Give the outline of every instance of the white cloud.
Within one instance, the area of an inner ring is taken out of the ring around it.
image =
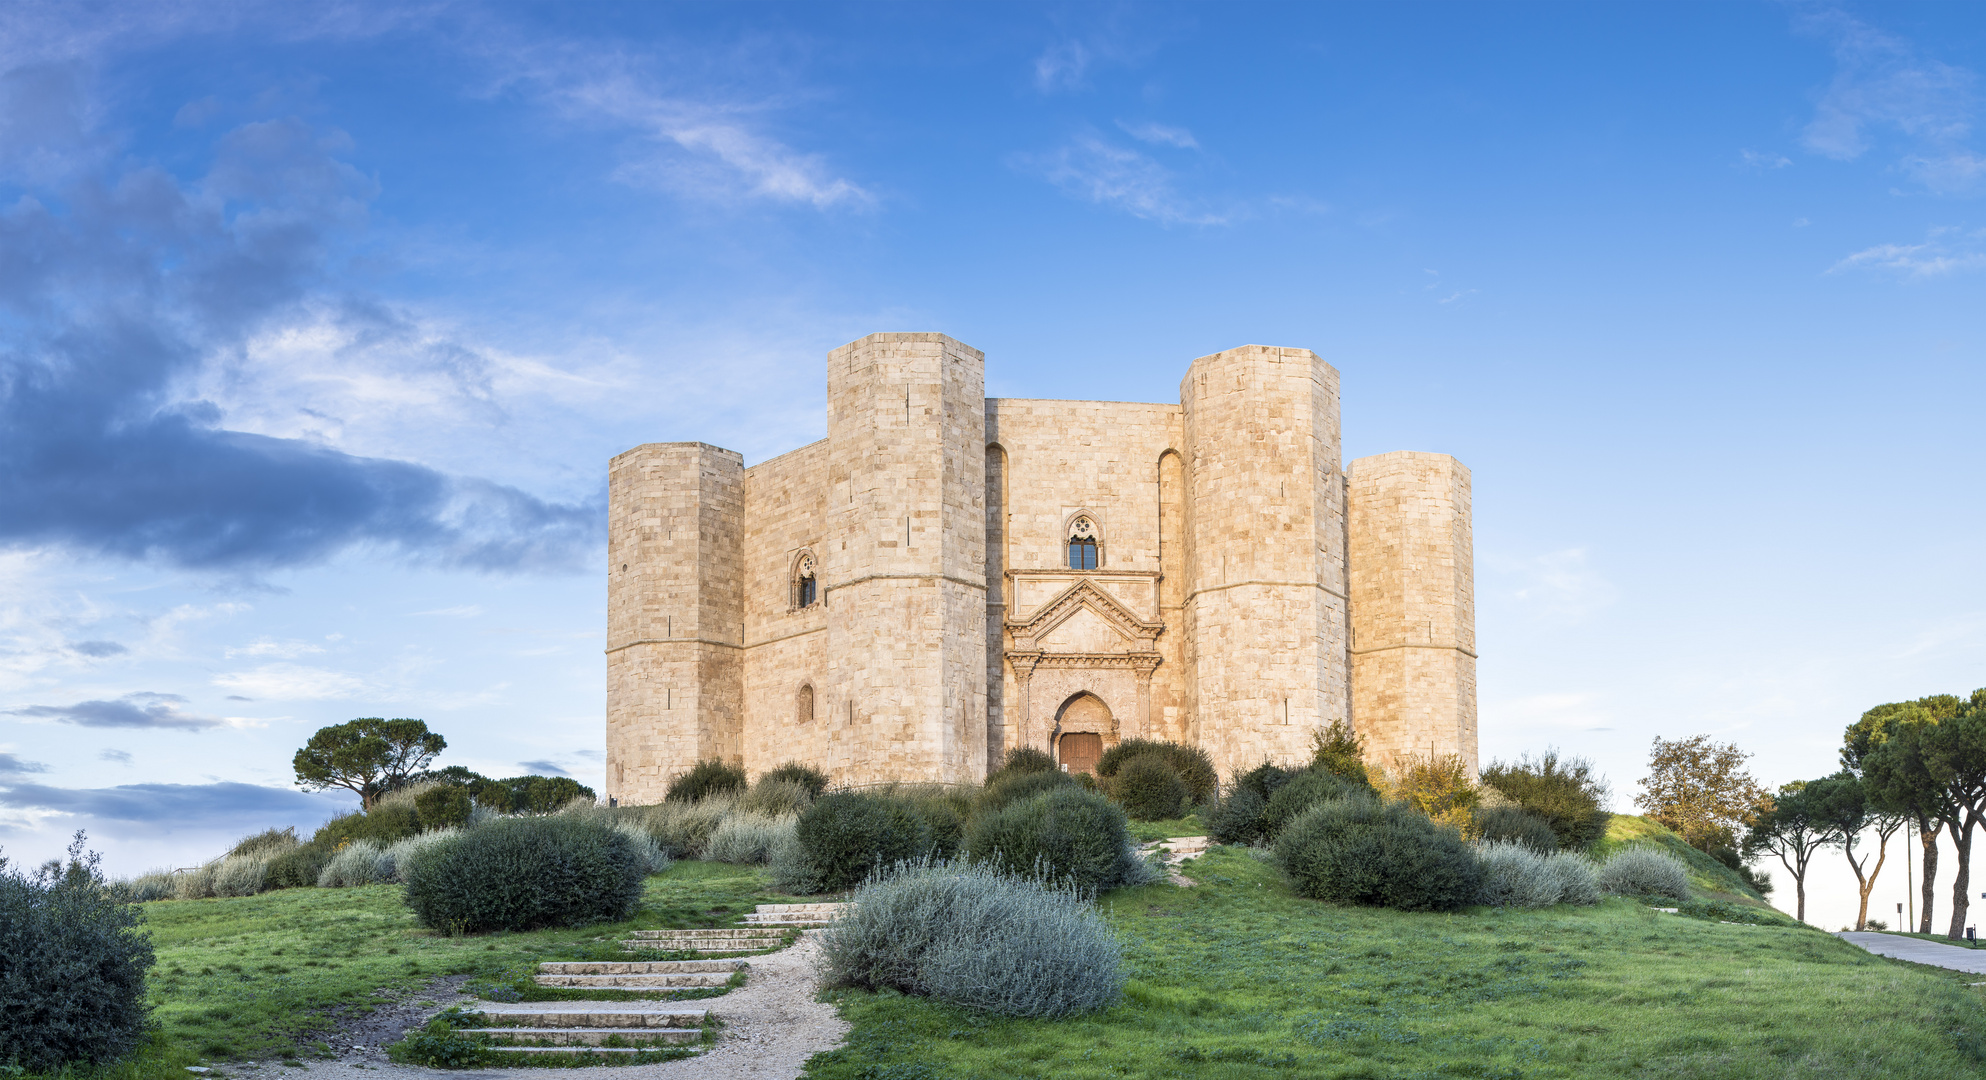
[[[350,698],[365,692],[368,686],[363,680],[345,673],[287,663],[263,665],[251,671],[223,674],[213,678],[212,685],[255,699],[292,700],[324,700]]]
[[[1786,167],[1792,164],[1790,159],[1781,154],[1761,152],[1743,148],[1740,152],[1738,167],[1750,169],[1776,169]]]
[[[1151,122],[1140,124],[1130,124],[1120,120],[1117,126],[1139,141],[1154,145],[1162,145],[1185,149],[1198,149],[1199,145],[1191,132],[1185,128],[1173,127]]]
[[[1140,152],[1111,144],[1093,134],[1084,134],[1048,154],[1016,157],[1016,164],[1049,180],[1070,195],[1130,213],[1137,217],[1166,224],[1221,225],[1230,221],[1230,215],[1208,210],[1176,191],[1172,172]]]
[[[1037,89],[1044,93],[1075,89],[1081,86],[1092,58],[1091,50],[1080,41],[1066,40],[1050,44],[1034,61],[1034,79]]]
[[[1939,227],[1931,230],[1923,242],[1912,244],[1889,243],[1872,246],[1845,257],[1830,268],[1829,273],[1855,269],[1872,269],[1892,271],[1914,278],[1927,278],[1986,267],[1986,229],[1966,230],[1954,227]]]
[[[1807,28],[1829,39],[1838,65],[1800,139],[1811,152],[1839,161],[1854,161],[1871,149],[1879,131],[1895,132],[1916,148],[1899,159],[1900,168],[1934,191],[1962,191],[1986,174],[1986,161],[1966,147],[1977,102],[1975,73],[1969,69],[1923,56],[1906,40],[1883,32],[1840,11],[1828,11],[1805,19]]]
[[[458,618],[473,618],[479,616],[483,613],[483,607],[473,604],[409,613],[414,616],[436,616]]]
[[[244,646],[231,647],[224,650],[224,658],[233,659],[239,657],[275,657],[283,659],[293,659],[305,655],[325,652],[322,647],[311,643],[291,640],[280,642],[264,637]]]
[[[1526,558],[1484,556],[1485,567],[1504,579],[1497,587],[1517,601],[1541,615],[1563,622],[1579,622],[1615,602],[1619,590],[1590,564],[1586,550],[1579,548],[1571,548]]]

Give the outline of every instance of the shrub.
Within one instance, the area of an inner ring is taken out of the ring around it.
[[[1605,780],[1595,774],[1589,761],[1576,757],[1561,760],[1556,750],[1548,750],[1534,761],[1528,754],[1513,764],[1497,761],[1481,771],[1481,781],[1549,823],[1557,837],[1559,847],[1569,850],[1587,850],[1605,836],[1611,815],[1606,809],[1611,794]]]
[[[906,802],[881,795],[842,791],[821,797],[799,817],[795,833],[807,861],[808,872],[820,891],[841,891],[855,887],[878,868],[915,858],[928,850],[929,841],[926,823]]]
[[[923,824],[927,840],[923,853],[942,860],[953,859],[961,846],[971,802],[970,796],[944,789],[910,791],[897,797],[904,799]]]
[[[823,960],[830,985],[925,995],[958,1006],[1009,1016],[1054,1018],[1094,1012],[1118,1001],[1123,985],[1120,945],[1107,924],[1075,892],[1036,880],[1005,875],[984,864],[929,863],[870,881],[856,895],[856,909],[821,934]]]
[[[768,866],[770,879],[774,888],[791,895],[811,895],[821,891],[820,879],[795,831],[786,832],[775,838],[768,854]]]
[[[214,887],[214,877],[219,865],[217,860],[175,875],[174,898],[181,900],[205,899],[215,896]]]
[[[1132,819],[1144,821],[1168,820],[1179,817],[1189,793],[1184,780],[1163,755],[1149,753],[1131,758],[1120,765],[1110,790]]]
[[[123,889],[127,902],[140,903],[176,898],[176,876],[169,870],[154,870],[123,884]]]
[[[267,870],[272,859],[268,854],[230,855],[220,860],[214,870],[211,885],[214,895],[221,897],[242,897],[256,895],[264,890]]]
[[[407,904],[424,925],[453,932],[534,929],[627,918],[637,907],[647,869],[646,859],[629,833],[586,815],[503,818],[414,850],[404,868]]]
[[[976,808],[981,813],[1002,808],[1012,803],[1025,800],[1059,788],[1080,786],[1070,775],[1056,770],[1023,772],[1004,772],[984,787],[980,793]]]
[[[712,795],[727,794],[736,795],[744,793],[748,786],[746,775],[742,767],[727,764],[718,758],[697,761],[690,770],[670,782],[665,793],[665,802],[698,802]]]
[[[1437,823],[1449,824],[1463,830],[1469,829],[1473,810],[1480,798],[1475,786],[1469,779],[1467,763],[1457,754],[1437,755],[1431,752],[1423,755],[1408,755],[1403,759],[1398,777],[1393,779],[1388,793],[1394,798],[1407,803]]]
[[[1344,720],[1340,719],[1314,733],[1312,769],[1333,774],[1360,784],[1370,784],[1369,776],[1363,761],[1363,741]]]
[[[1550,853],[1559,850],[1558,837],[1548,821],[1516,805],[1503,805],[1480,810],[1472,818],[1469,834],[1476,839],[1485,842],[1511,842],[1521,844],[1541,854]]]
[[[988,863],[1013,874],[1041,876],[1058,885],[1066,884],[1087,897],[1105,889],[1148,883],[1158,875],[1138,854],[1122,809],[1103,796],[1071,786],[1058,788],[976,817],[967,828],[963,849],[973,861]]]
[[[472,809],[472,800],[468,790],[460,785],[445,784],[436,786],[420,794],[414,801],[418,821],[422,828],[430,830],[467,825]]]
[[[1605,893],[1630,896],[1659,896],[1679,900],[1688,900],[1688,871],[1682,862],[1667,854],[1648,848],[1629,848],[1616,853],[1601,866],[1597,875],[1598,885]]]
[[[1151,754],[1158,754],[1174,769],[1185,783],[1191,798],[1196,803],[1212,797],[1218,792],[1218,776],[1208,755],[1199,748],[1178,743],[1141,739],[1125,740],[1103,753],[1096,765],[1096,776],[1107,779],[1115,777],[1123,764],[1135,758]]]
[[[770,862],[781,842],[794,832],[797,820],[795,816],[770,816],[744,812],[729,815],[712,834],[705,851],[705,858],[720,862],[739,864],[761,864]]]
[[[1263,817],[1267,802],[1254,786],[1238,785],[1229,795],[1219,801],[1207,816],[1208,833],[1211,839],[1221,844],[1251,844],[1264,838]]]
[[[84,836],[79,832],[69,849],[67,867],[53,862],[30,877],[0,864],[0,1004],[0,1071],[52,1072],[72,1063],[107,1064],[127,1056],[139,1046],[149,1026],[144,977],[154,960],[153,948],[141,929],[142,915],[100,876],[98,855],[83,851]]]
[[[1053,757],[1045,751],[1034,747],[1018,746],[1007,750],[1001,767],[988,777],[989,783],[1001,775],[1059,771]]]
[[[1483,870],[1482,887],[1477,901],[1494,906],[1523,907],[1546,907],[1563,903],[1588,904],[1597,902],[1600,896],[1592,864],[1578,854],[1558,852],[1555,848],[1542,852],[1524,844],[1508,841],[1478,843],[1475,850]]]
[[[797,762],[788,762],[763,775],[760,780],[762,784],[768,781],[796,784],[805,789],[810,800],[824,793],[829,783],[829,777],[819,769]]]
[[[702,858],[710,838],[726,817],[733,812],[736,802],[729,794],[719,794],[691,803],[681,802],[661,804],[640,808],[639,824],[674,858]]]
[[[1266,802],[1260,820],[1260,829],[1263,839],[1273,839],[1293,820],[1314,806],[1330,800],[1371,794],[1367,787],[1333,773],[1314,770],[1306,770],[1289,777]]]
[[[274,889],[315,886],[332,856],[330,845],[312,841],[275,856],[268,865],[265,888]]]
[[[300,842],[293,826],[280,829],[271,828],[263,832],[246,837],[236,843],[227,853],[228,857],[259,855],[273,857],[299,846]]]
[[[1254,791],[1264,803],[1283,785],[1303,771],[1286,769],[1266,761],[1235,780],[1233,787],[1237,789],[1244,787]]]
[[[407,865],[416,853],[434,844],[442,842],[459,833],[459,829],[448,828],[426,832],[404,839],[384,848],[378,857],[375,870],[383,880],[405,883]]]
[[[772,818],[799,814],[811,804],[816,795],[809,787],[793,780],[775,779],[768,776],[760,779],[737,803],[738,810]]]
[[[421,831],[418,816],[411,799],[396,799],[389,794],[371,812],[355,812],[332,818],[317,830],[310,842],[322,845],[328,851],[335,851],[353,842],[363,840],[384,847]]]
[[[1404,803],[1384,803],[1370,796],[1358,795],[1319,803],[1292,820],[1275,841],[1276,854],[1298,895],[1320,900],[1387,907],[1411,911],[1453,910],[1474,902],[1481,891],[1482,871],[1475,857],[1455,829],[1435,823]]]
[[[316,885],[326,888],[353,887],[385,883],[394,880],[391,864],[385,860],[385,849],[372,840],[357,840],[335,852],[322,870]]]

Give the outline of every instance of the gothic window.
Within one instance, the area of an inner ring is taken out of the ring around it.
[[[811,685],[803,684],[798,691],[796,703],[796,722],[803,724],[810,722],[814,719],[815,711],[815,693]]]
[[[813,557],[810,553],[802,555],[796,564],[792,593],[793,597],[793,608],[805,608],[811,606],[818,601],[818,588]]]
[[[1093,521],[1086,516],[1078,516],[1071,524],[1067,548],[1069,569],[1096,569],[1099,563],[1098,554],[1098,535]]]

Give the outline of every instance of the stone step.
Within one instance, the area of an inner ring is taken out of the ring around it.
[[[805,913],[831,913],[838,914],[853,905],[843,902],[829,902],[827,903],[781,904],[763,904],[755,906],[755,913],[762,914]]]
[[[604,1046],[562,1047],[505,1046],[495,1048],[505,1053],[552,1056],[585,1053],[601,1055],[636,1055],[658,1049],[658,1047],[608,1047]]]
[[[609,975],[535,975],[532,980],[538,985],[548,987],[599,989],[626,989],[639,990],[723,987],[729,981],[730,973],[720,971],[649,975],[631,974]]]
[[[761,930],[746,927],[667,930],[639,930],[630,932],[633,939],[658,939],[679,940],[694,938],[725,938],[760,937],[777,940],[782,936],[779,931]]]
[[[709,1012],[702,1008],[587,1008],[560,1010],[486,1009],[480,1011],[492,1027],[569,1028],[701,1028]]]
[[[695,972],[729,972],[747,966],[745,961],[740,959],[706,960],[629,961],[582,962],[545,962],[538,965],[538,973],[546,975],[621,975],[676,974]]]
[[[675,1045],[700,1041],[702,1032],[695,1028],[664,1028],[642,1029],[618,1028],[543,1028],[517,1027],[500,1028],[464,1029],[468,1033],[485,1035],[492,1040],[492,1048],[525,1050],[540,1049],[548,1050],[566,1047],[588,1047],[606,1050],[620,1049],[637,1050],[646,1046]],[[626,1047],[602,1047],[603,1043],[614,1039],[633,1044]],[[547,1045],[529,1046],[507,1046],[511,1040],[524,1040]]]
[[[784,915],[763,915],[749,914],[744,917],[748,924],[755,927],[785,927],[807,929],[827,926],[838,920],[838,916]]]
[[[665,951],[689,951],[701,953],[746,952],[779,948],[784,943],[780,937],[769,938],[729,939],[692,939],[685,941],[675,941],[648,939],[623,941],[619,944],[625,949],[632,950],[651,949]]]

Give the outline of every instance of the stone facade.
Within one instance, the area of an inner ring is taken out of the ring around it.
[[[843,784],[893,780],[978,781],[1015,745],[1084,755],[1135,736],[1202,745],[1226,775],[1266,760],[1304,761],[1318,726],[1349,719],[1382,767],[1409,753],[1457,753],[1476,768],[1472,567],[1468,471],[1446,455],[1394,452],[1340,467],[1338,372],[1308,350],[1245,346],[1192,362],[1177,405],[984,398],[982,353],[937,333],[873,334],[829,354],[827,439],[745,469],[739,454],[698,443],[646,444],[610,464],[607,793],[628,804],[659,801],[668,781],[702,757],[738,762],[754,775],[791,759],[814,764]]]

